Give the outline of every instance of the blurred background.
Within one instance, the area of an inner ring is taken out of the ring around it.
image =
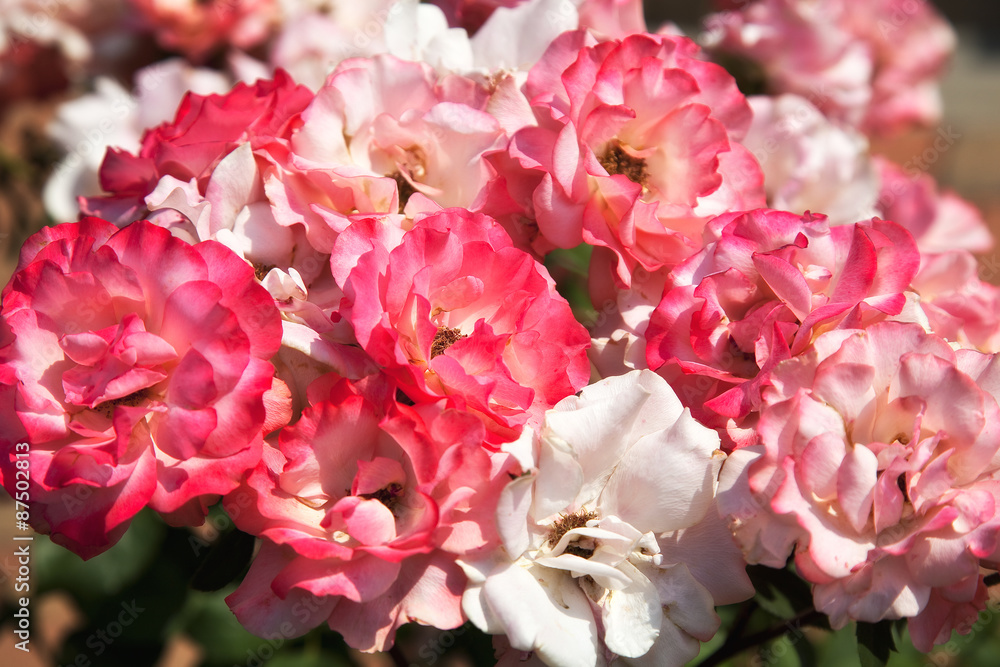
[[[448,633],[412,626],[401,630],[395,655],[367,655],[347,649],[334,633],[317,631],[297,640],[255,638],[240,627],[223,601],[244,567],[251,545],[240,539],[223,513],[213,513],[207,525],[197,531],[167,528],[153,513],[143,512],[116,548],[86,563],[39,535],[31,544],[31,653],[16,650],[12,628],[17,572],[12,521],[0,521],[0,666],[33,667],[111,665],[174,667],[260,667],[367,666],[394,665],[462,667],[493,664],[491,640],[469,626]],[[979,207],[994,233],[1000,235],[1000,122],[1000,3],[961,0],[935,3],[958,29],[958,49],[943,85],[945,113],[941,126],[908,133],[873,147],[902,165],[928,148],[941,129],[959,137],[929,169],[938,182]],[[53,80],[44,53],[31,62],[36,76],[13,82],[0,78],[0,283],[6,283],[25,237],[49,221],[41,203],[41,189],[61,155],[46,131],[58,105],[80,93],[67,81]],[[744,607],[721,609],[725,627],[747,622],[751,633],[775,628],[768,641],[722,664],[791,667],[857,665],[858,649],[852,626],[838,633],[802,626],[793,618],[798,591],[773,587],[762,578],[751,616]],[[988,609],[972,632],[924,656],[911,649],[905,636],[893,631],[902,651],[888,661],[892,667],[1000,664],[1000,623]],[[669,20],[694,33],[709,2],[649,1],[645,12],[651,29]],[[162,55],[152,47],[137,54],[137,67]],[[13,516],[9,498],[0,492],[0,516]],[[706,657],[726,639],[721,634],[701,654]],[[121,71],[118,80],[128,88],[132,71]],[[18,0],[0,0],[0,27],[8,4]]]

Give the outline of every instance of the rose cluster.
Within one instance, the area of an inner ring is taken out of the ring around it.
[[[468,620],[491,635],[505,665],[530,658],[552,665],[684,665],[721,626],[715,607],[752,597],[747,562],[783,568],[790,556],[832,625],[907,618],[914,643],[926,652],[986,603],[983,569],[1000,563],[1000,324],[997,288],[978,279],[973,252],[988,248],[992,239],[973,207],[869,150],[868,137],[936,118],[936,77],[951,42],[949,29],[925,3],[891,43],[870,26],[893,15],[895,3],[757,1],[710,17],[703,48],[673,27],[647,32],[639,3],[626,0],[466,2],[419,5],[421,38],[342,60],[315,90],[283,70],[220,94],[186,94],[173,118],[147,130],[134,145],[109,149],[96,175],[102,192],[80,191],[78,221],[44,229],[25,244],[0,310],[1,477],[14,489],[13,442],[31,442],[33,526],[86,559],[111,547],[147,505],[174,526],[197,526],[217,501],[260,545],[248,573],[227,602],[251,632],[299,635],[325,623],[358,650],[385,651],[408,621],[452,629]],[[187,25],[158,2],[135,2],[173,43],[201,52],[223,28],[232,42],[252,41],[269,2],[199,3],[214,19]],[[589,304],[569,303],[546,266],[564,250],[587,256]],[[772,95],[754,95],[724,67],[735,56],[756,63]],[[387,15],[387,33],[417,19],[414,3],[400,2]]]

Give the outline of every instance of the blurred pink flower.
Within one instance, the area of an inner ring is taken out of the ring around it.
[[[834,121],[855,127],[870,135],[889,135],[913,123],[929,125],[940,119],[941,107],[938,83],[955,42],[954,33],[929,2],[922,0],[758,0],[741,4],[739,9],[711,15],[706,22],[707,31],[703,41],[709,50],[748,59],[759,71],[752,82],[772,94],[794,93],[806,98]]]
[[[215,50],[230,46],[248,49],[264,41],[281,18],[281,4],[274,0],[128,0],[139,16],[143,26],[154,33],[159,44],[166,49],[180,52],[195,61],[206,60]]]
[[[880,184],[878,170],[873,162],[866,137],[854,129],[831,121],[806,99],[794,94],[784,94],[779,96],[754,95],[748,98],[754,113],[754,120],[743,143],[755,155],[764,172],[769,208],[800,213],[807,211],[824,215],[831,226],[849,224],[875,216]],[[890,214],[880,213],[880,217],[905,224]]]
[[[905,227],[914,237],[921,252],[926,256],[956,250],[983,253],[993,248],[994,240],[979,211],[973,206],[951,191],[940,191],[933,177],[912,167],[907,170],[883,157],[875,156],[873,161],[877,171],[880,187],[876,205],[879,216],[897,222]]]

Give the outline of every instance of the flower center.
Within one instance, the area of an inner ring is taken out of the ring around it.
[[[111,419],[116,406],[136,407],[140,405],[150,398],[150,393],[149,388],[144,388],[126,396],[100,403],[92,409]]]
[[[648,176],[645,159],[633,157],[623,150],[621,143],[616,140],[611,142],[605,152],[598,160],[610,175],[623,175],[637,184],[644,185]]]
[[[589,510],[581,510],[577,512],[567,515],[560,515],[560,518],[552,524],[547,540],[548,544],[553,547],[556,546],[565,534],[570,531],[577,528],[585,527],[588,521],[597,518],[597,513]],[[573,549],[590,552],[584,558],[591,556],[594,550],[588,550],[577,546],[571,545],[566,548],[566,553],[574,553]],[[574,555],[581,555],[579,552]]]
[[[733,368],[728,370],[739,377],[750,378],[756,377],[759,373],[760,369],[756,361],[756,357],[754,353],[744,351],[734,339],[730,336],[728,343],[729,358],[733,364]]]
[[[441,327],[438,328],[437,332],[432,342],[431,351],[431,359],[443,353],[459,339],[467,337],[467,335],[461,333],[460,329],[455,328]]]
[[[400,171],[396,171],[391,176],[395,181],[397,185],[398,195],[398,213],[403,213],[405,206],[409,199],[416,191],[409,181],[403,175]]]
[[[588,560],[594,553],[594,549],[585,547],[574,543],[567,546],[563,553],[575,555]]]
[[[254,270],[254,274],[258,281],[262,281],[264,279],[271,269],[275,268],[275,266],[266,264],[259,262],[253,262],[252,266]]]
[[[404,494],[404,489],[402,485],[397,483],[390,483],[389,485],[372,493],[364,494],[359,494],[359,497],[366,499],[373,499],[380,502],[389,509],[393,510],[398,500]]]

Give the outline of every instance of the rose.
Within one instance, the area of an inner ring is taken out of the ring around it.
[[[13,388],[15,410],[5,416],[4,432],[24,431],[30,444],[32,520],[37,529],[85,558],[98,554],[118,540],[137,511],[148,505],[176,525],[200,523],[211,499],[235,488],[244,472],[255,465],[260,455],[261,430],[278,425],[267,421],[263,395],[272,388],[273,366],[267,361],[279,348],[281,330],[278,314],[269,295],[254,281],[252,268],[215,241],[191,246],[146,221],[119,230],[107,221],[89,218],[80,222],[44,229],[25,243],[16,272],[4,292],[2,319],[12,335],[0,351],[5,382]],[[16,484],[11,461],[3,459],[3,481],[10,491]]]

